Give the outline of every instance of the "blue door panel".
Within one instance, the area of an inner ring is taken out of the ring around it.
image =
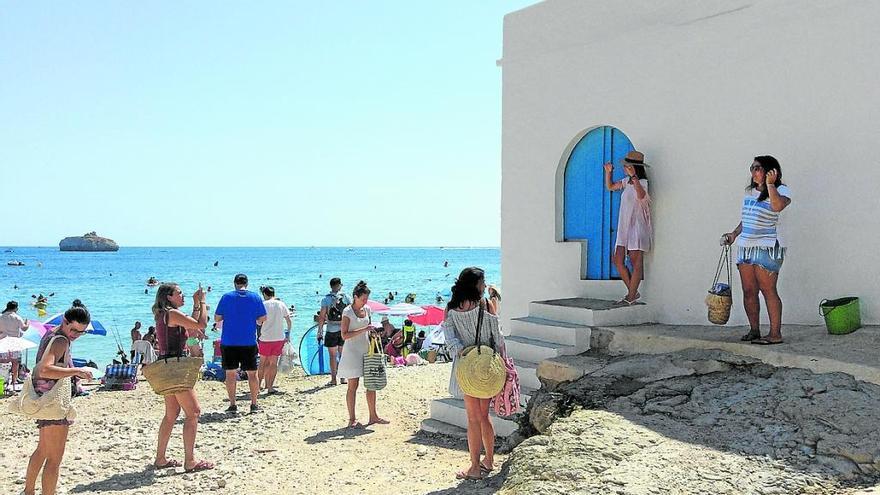
[[[610,193],[605,189],[603,164],[610,161],[616,164],[612,179],[616,181],[623,178],[624,174],[617,164],[633,147],[629,139],[616,128],[605,126],[590,131],[574,147],[567,163],[564,178],[564,240],[587,240],[587,256],[586,279],[611,279],[619,276],[610,261],[615,241],[620,192]]]

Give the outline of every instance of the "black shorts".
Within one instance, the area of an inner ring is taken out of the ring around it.
[[[250,346],[221,346],[222,366],[224,370],[234,370],[239,368],[243,371],[253,371],[257,370],[257,362],[258,348],[256,345]]]
[[[342,338],[341,331],[336,332],[324,332],[324,346],[328,348],[341,347],[344,343],[344,339]]]

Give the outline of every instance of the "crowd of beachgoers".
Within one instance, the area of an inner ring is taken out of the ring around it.
[[[328,389],[342,383],[346,385],[345,404],[338,405],[347,411],[346,429],[355,431],[392,424],[397,418],[379,415],[377,387],[361,386],[365,379],[365,357],[374,349],[383,349],[390,364],[421,362],[425,337],[408,318],[399,330],[386,317],[374,324],[368,301],[371,291],[366,282],[360,280],[350,293],[344,291],[341,279],[333,278],[317,316],[317,341],[330,352]],[[291,326],[290,307],[277,297],[272,287],[261,287],[259,294],[248,289],[248,277],[239,273],[233,280],[234,289],[222,296],[213,312],[214,325],[220,329],[219,348],[228,404],[223,414],[233,418],[239,415],[237,386],[241,375],[246,382],[249,414],[262,413],[261,398],[282,394],[277,385],[279,359],[289,341]],[[181,357],[203,358],[201,341],[205,339],[209,318],[205,289],[200,286],[191,294],[192,310],[185,313],[186,300],[185,289],[174,283],[159,283],[152,311],[156,321],[144,335],[140,323],[131,329],[132,346],[130,358],[141,362],[144,355],[152,354],[150,367]],[[76,394],[78,382],[93,380],[93,369],[74,365],[69,353],[76,340],[86,332],[92,318],[86,306],[77,301],[64,314],[60,324],[44,335],[38,348],[34,370],[26,379],[20,403],[54,400],[62,383]],[[202,413],[197,387],[192,386],[163,395],[164,414],[158,426],[153,469],[182,468],[185,473],[214,470],[216,462],[196,456],[196,438]],[[480,328],[466,330],[462,315],[477,314],[496,320],[500,294],[492,287],[486,299],[487,286],[482,269],[470,267],[463,270],[453,286],[444,323],[445,350],[455,358],[464,348],[475,343],[472,334]],[[40,437],[27,465],[23,494],[32,495],[40,478],[43,495],[55,492],[74,414],[63,414],[59,417],[27,413],[36,423]],[[452,373],[449,392],[464,399],[469,416],[473,415],[475,426],[469,430],[470,465],[454,475],[459,479],[480,479],[495,470],[494,447],[495,434],[488,417],[490,400],[463,396]],[[168,455],[169,440],[182,411],[183,459]],[[364,387],[368,413],[366,420],[360,422],[355,411],[359,389]],[[3,315],[20,330],[28,326],[16,315],[13,303]],[[499,349],[503,349],[503,337],[496,330]],[[56,407],[50,402],[42,411]]]

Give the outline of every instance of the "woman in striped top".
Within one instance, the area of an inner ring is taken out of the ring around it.
[[[734,231],[723,235],[723,239],[728,245],[736,241],[737,249],[737,265],[740,272],[744,306],[750,325],[750,331],[742,337],[743,341],[764,345],[781,344],[783,340],[781,333],[782,302],[777,291],[778,276],[785,257],[786,245],[780,222],[780,214],[791,202],[791,195],[788,187],[782,183],[782,172],[778,162],[773,156],[757,156],[750,167],[751,179],[743,200],[741,221]],[[760,310],[759,291],[764,297],[770,321],[770,332],[763,338],[760,333]]]

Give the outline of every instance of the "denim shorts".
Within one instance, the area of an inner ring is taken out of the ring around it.
[[[736,264],[738,265],[743,264],[756,265],[772,273],[779,273],[785,257],[785,249],[777,245],[778,246],[772,248],[768,247],[751,247],[749,248],[739,247]]]

